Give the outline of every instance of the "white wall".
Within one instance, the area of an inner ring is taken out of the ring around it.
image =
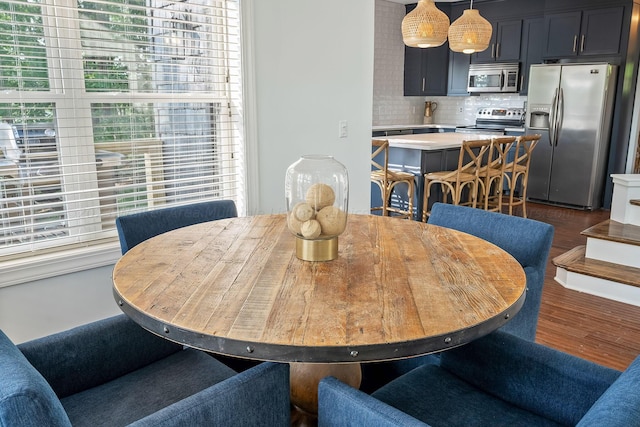
[[[248,180],[251,186],[249,213],[284,212],[284,175],[287,167],[303,154],[331,154],[348,168],[350,181],[349,211],[363,213],[369,210],[369,159],[372,105],[374,4],[369,0],[326,0],[320,3],[306,0],[243,0],[243,7],[250,7],[253,23],[245,23],[253,37],[254,85],[247,97],[256,101],[255,111],[248,106],[247,111],[254,129],[248,132],[248,138],[256,137],[257,148],[249,151]],[[111,296],[111,266],[0,289],[0,328],[17,343],[121,312]],[[348,138],[338,139],[338,123],[347,119],[349,127]]]
[[[373,71],[374,4],[369,0],[325,0],[321,2],[294,0],[261,1],[253,0],[255,65],[257,109],[257,133],[259,152],[259,213],[283,212],[286,208],[284,197],[284,178],[287,167],[303,154],[325,154],[333,156],[348,168],[350,182],[349,211],[354,212],[369,212],[369,153],[370,149]],[[338,138],[338,124],[340,120],[348,120],[348,138]]]
[[[121,313],[111,293],[111,279],[112,265],[23,284],[0,288],[0,327],[13,341],[18,343],[66,329],[98,319]]]

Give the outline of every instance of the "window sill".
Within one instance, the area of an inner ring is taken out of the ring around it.
[[[82,271],[114,264],[121,256],[120,248],[117,241],[87,247],[71,249],[63,252],[44,254],[0,263],[0,276],[2,280],[0,288]]]

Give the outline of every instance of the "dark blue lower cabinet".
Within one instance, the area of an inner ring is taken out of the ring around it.
[[[456,169],[459,155],[459,149],[427,150],[422,150],[394,147],[390,147],[389,154],[389,168],[414,173],[416,182],[413,206],[415,220],[422,220],[424,185],[424,173],[431,172]],[[390,206],[404,209],[408,209],[408,202],[406,185],[400,184],[391,196],[390,201]],[[378,186],[371,182],[371,207],[382,206],[381,192]],[[442,198],[442,193],[439,186],[433,186],[431,192],[428,207]],[[378,211],[374,214],[382,214]]]

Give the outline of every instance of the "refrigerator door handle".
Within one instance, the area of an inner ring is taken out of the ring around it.
[[[556,127],[557,101],[558,103],[558,88],[556,88],[554,92],[553,99],[551,105],[550,117],[549,122],[549,140],[550,146],[555,145]]]
[[[557,117],[555,128],[556,128],[555,143],[556,147],[558,145],[559,135],[560,131],[562,127],[564,115],[564,95],[563,90],[564,89],[560,88],[558,102],[558,108],[556,113]]]

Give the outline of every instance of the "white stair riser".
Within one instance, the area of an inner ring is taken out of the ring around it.
[[[587,238],[585,257],[598,260],[631,267],[640,268],[640,246],[633,245],[595,238]]]
[[[563,268],[557,267],[555,280],[566,288],[617,301],[637,306],[640,306],[640,288],[619,283],[604,279],[572,272],[568,271]]]
[[[624,210],[618,208],[617,212],[622,211],[622,215],[614,214],[613,208],[611,212],[610,219],[620,223],[633,225],[640,226],[640,206],[632,205],[628,202],[624,206]]]
[[[640,225],[640,206],[631,205],[628,201],[640,199],[640,174],[614,174],[612,176],[614,185],[610,219],[614,221],[626,224]]]

